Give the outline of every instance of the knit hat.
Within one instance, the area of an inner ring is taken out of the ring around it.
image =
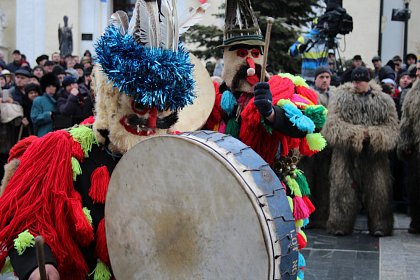
[[[71,75],[67,76],[66,76],[63,81],[62,84],[63,87],[65,88],[65,87],[74,83],[77,83],[77,80]]]
[[[315,74],[315,78],[316,80],[317,76],[323,73],[328,73],[331,77],[332,73],[331,70],[327,67],[321,66],[317,68],[316,67]]]
[[[381,61],[381,57],[379,56],[375,56],[372,58],[372,62],[377,61]]]
[[[352,81],[362,81],[369,82],[371,78],[370,75],[369,70],[365,67],[361,66],[356,68],[352,71],[351,78]]]
[[[64,75],[66,74],[63,67],[62,67],[58,65],[57,65],[53,67],[52,73],[55,74],[57,76],[61,74]]]

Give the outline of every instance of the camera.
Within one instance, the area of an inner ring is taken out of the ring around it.
[[[353,29],[353,21],[352,16],[350,16],[344,8],[340,7],[335,8],[327,11],[326,13],[319,17],[316,27],[320,30],[321,34],[328,38],[335,38],[339,34],[345,35],[350,33]]]

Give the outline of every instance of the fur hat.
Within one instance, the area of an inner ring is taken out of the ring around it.
[[[369,70],[365,67],[361,66],[356,68],[352,71],[351,78],[352,81],[362,81],[369,82],[371,78],[370,75]]]
[[[40,83],[42,91],[43,92],[45,92],[46,88],[51,85],[56,87],[58,89],[60,85],[60,84],[59,80],[55,74],[51,73],[47,73],[41,78]]]
[[[48,60],[48,56],[44,54],[39,56],[36,58],[36,62],[38,65],[42,62],[40,61],[47,60]]]
[[[41,95],[41,90],[40,86],[34,83],[29,83],[29,84],[25,86],[24,90],[27,95],[30,91],[35,91],[39,94],[37,95]]]

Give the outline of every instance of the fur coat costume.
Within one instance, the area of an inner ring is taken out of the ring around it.
[[[400,138],[397,149],[399,157],[408,161],[407,184],[409,188],[409,203],[411,220],[409,232],[414,233],[420,233],[420,212],[419,208],[420,198],[420,185],[419,181],[420,167],[420,124],[419,120],[420,116],[420,82],[417,80],[406,96],[402,108],[402,116],[400,124]]]
[[[393,220],[391,205],[392,187],[388,156],[388,152],[396,146],[398,135],[398,119],[395,105],[391,97],[383,93],[378,85],[370,83],[371,90],[364,94],[359,94],[355,92],[351,84],[345,84],[336,90],[335,95],[331,97],[328,108],[329,113],[323,131],[324,136],[333,149],[331,166],[329,175],[331,184],[330,195],[330,211],[327,226],[328,232],[339,235],[351,233],[360,207],[360,202],[362,202],[368,214],[368,225],[370,233],[379,236],[392,234]]]

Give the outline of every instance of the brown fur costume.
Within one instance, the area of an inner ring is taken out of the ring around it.
[[[332,162],[329,175],[331,183],[330,198],[330,212],[327,227],[328,232],[335,234],[348,234],[352,232],[359,206],[358,200],[362,201],[367,210],[369,231],[376,236],[392,234],[393,220],[391,205],[392,188],[388,156],[388,152],[394,148],[398,138],[398,119],[395,105],[391,97],[381,92],[381,88],[377,84],[371,83],[371,94],[359,94],[355,92],[351,84],[345,84],[336,90],[335,95],[331,97],[328,109],[329,113],[323,131],[326,139],[333,149]],[[370,140],[365,140],[364,133],[369,134]]]
[[[409,190],[409,203],[411,220],[409,232],[414,233],[420,233],[420,210],[419,206],[420,200],[420,180],[419,176],[420,172],[420,124],[419,120],[420,116],[420,83],[418,79],[407,94],[402,107],[402,116],[400,126],[400,138],[397,149],[399,157],[408,161],[407,183]]]

